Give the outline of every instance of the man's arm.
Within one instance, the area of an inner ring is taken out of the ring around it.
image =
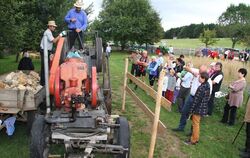
[[[71,20],[71,12],[69,10],[68,12],[64,19],[67,24],[70,24]]]
[[[217,84],[223,79],[223,75],[218,75],[218,76],[213,79],[215,80],[212,80],[212,83],[213,85],[217,83]]]
[[[198,72],[194,71],[194,69],[187,66],[185,66],[184,69],[192,74],[196,77],[199,75],[199,72],[197,71]]]
[[[88,25],[87,22],[88,24],[87,16],[85,12],[83,12],[83,20],[82,27],[80,29],[83,31],[85,31]]]

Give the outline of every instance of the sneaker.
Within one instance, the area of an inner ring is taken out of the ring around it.
[[[173,128],[172,131],[179,132],[184,132],[184,129],[177,128]]]
[[[183,144],[188,145],[195,145],[199,142],[198,141],[193,143],[194,142],[192,142],[189,140],[183,142],[185,143]]]

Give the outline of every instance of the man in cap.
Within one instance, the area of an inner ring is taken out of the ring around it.
[[[44,68],[44,43],[46,39],[47,45],[48,55],[50,56],[52,53],[53,43],[57,43],[57,42],[62,35],[63,37],[63,35],[61,32],[60,35],[55,38],[53,36],[52,32],[54,32],[56,27],[58,26],[56,25],[55,21],[48,21],[48,25],[47,23],[48,28],[45,31],[43,35],[43,37],[40,44],[40,48],[41,62],[40,80],[40,84],[43,86],[45,85],[45,81]]]
[[[72,30],[69,32],[69,36],[70,50],[76,41],[74,40],[78,37],[78,38],[79,43],[81,43],[81,40],[83,36],[83,31],[85,31],[87,27],[87,17],[86,13],[82,10],[83,3],[79,0],[74,4],[74,8],[70,9],[65,17],[65,20],[68,25],[69,30]],[[79,45],[80,49],[84,49],[82,47],[82,44],[80,44]]]

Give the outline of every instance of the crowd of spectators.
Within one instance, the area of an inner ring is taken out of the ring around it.
[[[172,130],[178,132],[183,132],[189,118],[192,122],[190,138],[184,143],[188,145],[195,145],[199,142],[200,128],[200,122],[202,117],[208,117],[213,115],[215,94],[220,91],[224,76],[223,71],[223,66],[221,62],[213,62],[209,65],[202,65],[198,68],[194,68],[192,62],[186,61],[184,55],[180,55],[177,59],[173,54],[166,52],[162,53],[161,51],[156,52],[156,56],[148,56],[148,52],[144,50],[142,51],[132,51],[130,57],[132,64],[131,73],[137,77],[142,79],[143,83],[147,81],[144,79],[148,76],[149,85],[153,88],[157,86],[156,82],[159,78],[159,74],[162,69],[166,72],[163,81],[162,96],[166,97],[171,103],[176,103],[172,106],[177,106],[178,112],[180,114],[180,118],[178,126]],[[224,113],[220,122],[232,126],[235,124],[238,107],[242,104],[243,98],[243,92],[246,86],[246,81],[245,77],[248,71],[244,68],[240,68],[237,73],[238,78],[228,86],[230,91],[228,92],[226,104],[224,108]],[[248,143],[245,148],[246,149],[244,154],[250,154],[250,144],[249,142],[250,138],[248,133],[247,139]],[[137,86],[135,86],[136,91]]]

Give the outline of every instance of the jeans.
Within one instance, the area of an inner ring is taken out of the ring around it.
[[[213,112],[214,105],[215,93],[216,92],[212,92],[212,93],[209,100],[208,105],[208,115],[210,115],[211,116]]]
[[[184,104],[185,103],[185,99],[186,99],[190,91],[190,88],[186,88],[182,86],[181,87],[179,93],[177,97],[177,101],[179,112],[181,112]]]
[[[223,117],[221,121],[221,122],[226,123],[228,122],[228,118],[229,119],[229,123],[230,125],[234,125],[236,117],[237,111],[237,107],[235,106],[230,106],[227,102],[224,108],[224,112]],[[230,117],[229,118],[229,113],[230,113]]]
[[[83,49],[83,32],[82,31],[78,33],[77,34],[76,30],[71,30],[69,33],[69,39],[70,49],[74,46],[76,38],[77,40],[78,38],[79,45],[79,49]]]
[[[193,102],[194,97],[191,95],[189,95],[183,107],[181,112],[181,116],[179,124],[179,127],[177,128],[184,130],[185,126],[186,125],[189,114],[190,108]]]

